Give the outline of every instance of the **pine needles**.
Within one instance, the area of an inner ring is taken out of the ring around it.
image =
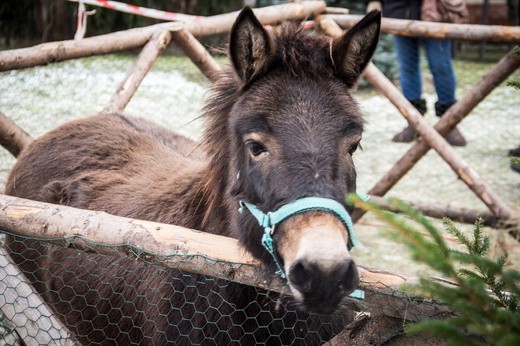
[[[415,209],[396,199],[389,200],[390,203],[408,217],[412,222],[401,216],[385,211],[370,202],[365,202],[355,196],[351,196],[347,199],[356,206],[371,212],[391,227],[391,237],[406,246],[414,260],[425,264],[456,285],[448,285],[429,278],[421,278],[416,288],[423,294],[450,306],[456,313],[454,317],[443,320],[426,320],[417,324],[409,325],[406,329],[406,333],[428,332],[445,338],[448,344],[483,345],[520,345],[520,272],[513,269],[505,268],[505,257],[494,260],[488,257],[490,246],[490,239],[483,234],[483,225],[481,220],[476,220],[471,238],[459,230],[449,219],[444,219],[444,228],[460,242],[464,250],[453,249],[448,246],[441,233],[427,218]]]

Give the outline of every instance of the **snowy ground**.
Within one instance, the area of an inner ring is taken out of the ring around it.
[[[97,113],[105,106],[133,61],[134,56],[106,56],[82,59],[30,69],[0,73],[0,109],[34,137],[38,136],[68,120]],[[460,126],[468,141],[467,147],[454,149],[491,187],[503,200],[518,211],[520,204],[520,175],[509,170],[507,150],[520,144],[520,91],[501,84]],[[186,58],[162,57],[145,79],[127,108],[126,113],[151,119],[194,138],[200,137],[201,121],[197,119],[208,85]],[[391,143],[390,138],[405,126],[405,122],[388,100],[372,91],[360,90],[356,94],[368,122],[362,143],[364,150],[356,152],[355,159],[358,170],[358,191],[367,191],[406,151],[411,145]],[[477,209],[485,207],[435,152],[431,151],[388,194],[402,199]],[[358,227],[358,233],[364,245],[354,250],[361,263],[367,266],[412,274],[423,271],[420,267],[411,265],[404,251],[385,236],[382,224],[368,216]],[[489,64],[457,62],[456,67],[459,78],[459,97],[489,69]],[[14,160],[3,151],[0,155],[0,175],[3,181]],[[431,109],[436,99],[426,74],[425,96]],[[516,243],[500,236],[514,252],[520,251]],[[432,125],[436,120],[431,110],[425,117]],[[509,264],[519,267],[519,263],[512,257]],[[489,230],[489,234],[497,234],[495,230]],[[518,71],[513,78],[520,79]]]

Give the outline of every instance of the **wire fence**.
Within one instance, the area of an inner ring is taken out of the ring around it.
[[[101,247],[97,244],[85,242],[80,248],[68,239],[53,239],[51,243],[24,237],[14,237],[7,235],[6,249],[58,319],[62,321],[77,340],[83,344],[176,344],[180,345],[267,344],[287,344],[320,345],[332,339],[351,344],[362,344],[368,339],[378,341],[399,334],[406,323],[434,316],[438,317],[447,314],[446,308],[434,303],[415,299],[380,283],[365,287],[368,299],[359,302],[357,314],[352,311],[352,303],[345,302],[334,315],[307,314],[300,311],[288,295],[200,274],[208,267],[217,265],[219,261],[200,256],[181,256],[182,263],[195,263],[192,274],[166,265],[168,256],[154,256],[154,261],[148,261],[144,250],[126,245],[129,256],[140,260],[123,257],[112,247]],[[18,315],[30,308],[42,310],[28,294],[21,292],[19,286],[7,287],[10,277],[6,272],[6,264],[1,264],[0,270],[4,275],[0,303],[0,310],[19,320],[15,324],[3,314],[0,344],[17,344],[17,333],[21,330],[25,340],[34,338],[39,344],[64,343],[64,336],[52,327],[39,327],[37,335],[31,335],[32,326],[25,325]],[[263,275],[263,268],[252,266],[250,273],[254,277]],[[367,315],[378,319],[379,329],[366,322]],[[245,264],[226,263],[229,272],[237,269]],[[364,341],[358,340],[362,329],[373,329],[370,334],[362,335]],[[406,316],[397,318],[396,309],[402,309]],[[347,331],[343,329],[356,318],[356,322]],[[418,309],[412,308],[419,303],[423,306]],[[9,295],[18,296],[10,302]],[[27,318],[26,324],[36,323]]]

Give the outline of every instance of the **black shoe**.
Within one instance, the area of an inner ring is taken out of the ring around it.
[[[520,157],[520,146],[519,146],[516,148],[512,149],[508,151],[508,156],[513,157]]]

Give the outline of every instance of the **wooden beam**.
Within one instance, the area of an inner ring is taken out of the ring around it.
[[[415,129],[425,143],[436,151],[452,169],[465,184],[476,194],[497,217],[505,219],[513,219],[513,213],[510,209],[492,189],[464,160],[446,141],[443,136],[447,136],[448,132],[440,133],[430,126],[424,118],[410,103],[386,76],[374,65],[370,63],[365,72],[365,76],[369,82],[386,95],[392,103],[396,106],[406,119],[411,126]]]
[[[113,95],[104,111],[107,112],[122,112],[125,108],[136,91],[142,81],[150,70],[162,51],[167,47],[171,39],[171,33],[165,30],[161,30],[154,33],[142,50]]]
[[[520,40],[520,27],[516,26],[476,25],[443,23],[387,18],[383,18],[381,25],[381,32],[405,36],[460,40],[467,41],[511,43],[518,43]],[[325,18],[333,20],[344,29],[350,28],[362,19],[362,15],[346,15],[330,14],[317,17],[318,21]]]
[[[160,29],[156,27],[146,27],[133,29],[77,40],[72,40],[43,43],[32,47],[10,50],[0,51],[0,71],[5,71],[25,68],[73,59],[116,52],[138,48],[144,46],[149,40],[153,33]],[[171,26],[181,26],[178,24],[171,24]]]
[[[197,273],[261,288],[265,290],[279,292],[288,292],[285,281],[265,270],[263,266],[240,246],[236,239],[210,234],[177,226],[113,216],[102,212],[91,211],[39,202],[2,195],[0,199],[0,229],[6,232],[28,237],[53,240],[62,246],[63,241],[55,241],[66,239],[69,246],[83,248],[113,255],[117,252],[125,256],[136,259],[145,258],[147,262]],[[446,307],[436,304],[423,303],[421,299],[416,299],[395,291],[402,285],[416,282],[416,278],[408,276],[360,268],[361,282],[359,287],[365,291],[365,300],[360,300],[349,298],[345,300],[346,307],[359,311],[367,311],[374,315],[388,315],[412,321],[417,321],[436,314],[440,310],[447,311]],[[190,261],[186,261],[186,256],[190,256]]]
[[[17,125],[8,117],[0,111],[0,144],[11,153],[14,157],[18,157],[21,151],[27,147],[33,141],[32,137]]]
[[[218,64],[206,49],[191,33],[183,29],[178,31],[172,31],[173,40],[177,46],[183,50],[183,51],[190,59],[210,81],[215,81],[219,71],[223,70],[219,64]]]
[[[25,344],[30,346],[35,345],[48,345],[52,344],[67,345],[79,345],[68,329],[63,325],[34,289],[3,247],[0,246],[0,309],[5,317],[14,325],[16,331]]]
[[[453,221],[458,222],[472,224],[480,217],[483,221],[484,225],[496,227],[503,221],[498,218],[488,210],[476,210],[464,208],[460,208],[452,205],[440,206],[436,204],[425,203],[409,201],[403,201],[414,208],[422,212],[424,215],[436,218],[442,218],[446,217]],[[382,208],[394,212],[399,212],[399,210],[394,207],[383,198],[372,194],[370,201]]]
[[[196,37],[200,37],[229,32],[239,12],[230,13],[207,17],[199,20],[186,23],[180,23],[176,22],[159,24],[146,27],[133,29],[82,39],[44,43],[33,47],[19,49],[0,51],[0,71],[26,68],[41,65],[72,59],[97,55],[138,48],[146,44],[155,32],[162,30],[176,31],[180,29],[184,29]],[[275,25],[285,20],[302,20],[324,12],[326,5],[324,1],[305,1],[300,3],[291,3],[255,9],[254,12],[263,24]]]
[[[485,75],[454,105],[444,114],[434,127],[438,132],[444,135],[448,133],[458,124],[486,97],[499,85],[507,79],[514,71],[520,67],[520,60],[514,51],[510,51]],[[374,195],[383,196],[430,150],[430,146],[424,140],[418,140],[395,164],[368,192]]]
[[[364,72],[365,78],[378,90],[386,96],[406,119],[411,126],[415,129],[425,143],[436,151],[458,176],[487,206],[497,217],[508,220],[513,218],[513,214],[509,207],[498,197],[491,188],[462,158],[446,141],[443,137],[447,135],[449,131],[438,132],[433,128],[429,124],[413,105],[408,101],[391,81],[371,62],[370,62]],[[324,19],[320,23],[321,28],[331,36],[340,36],[344,31],[332,20]],[[361,215],[355,214],[353,219],[357,220]],[[370,189],[369,194],[379,194]]]

